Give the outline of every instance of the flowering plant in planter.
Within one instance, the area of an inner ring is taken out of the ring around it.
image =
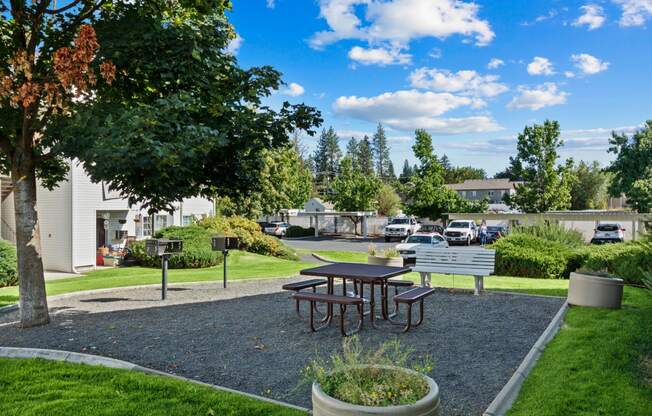
[[[302,372],[302,379],[307,382],[315,382],[325,394],[333,398],[352,405],[382,407],[414,404],[429,393],[430,387],[425,375],[433,369],[432,361],[429,356],[420,357],[409,366],[409,362],[414,352],[412,348],[403,348],[398,340],[387,341],[376,350],[365,352],[358,338],[354,336],[343,340],[343,350],[341,354],[334,354],[327,360],[313,360]]]

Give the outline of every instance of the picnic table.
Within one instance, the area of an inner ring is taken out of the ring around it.
[[[342,295],[347,297],[347,281],[352,281],[354,286],[354,292],[362,299],[364,299],[364,287],[367,283],[370,288],[370,292],[368,301],[370,310],[362,315],[369,315],[371,324],[375,327],[375,287],[380,286],[381,302],[381,318],[388,321],[390,318],[388,310],[388,282],[390,278],[411,272],[410,267],[396,267],[356,263],[334,263],[307,269],[301,270],[299,274],[303,275],[317,277],[323,277],[327,279],[327,294],[334,295],[335,279],[342,279]],[[333,304],[328,303],[326,315],[323,320],[324,324],[329,324],[333,317]]]

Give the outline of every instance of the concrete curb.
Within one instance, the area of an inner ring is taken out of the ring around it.
[[[239,391],[225,387],[215,385],[152,369],[128,362],[116,359],[95,355],[57,350],[28,348],[0,347],[0,358],[7,358],[30,359],[41,359],[71,363],[91,365],[138,372],[150,375],[167,377],[211,388],[215,390],[236,394],[248,397],[257,400],[310,413],[309,409],[283,402],[249,393]]]
[[[510,410],[518,395],[521,387],[524,381],[530,373],[547,345],[555,336],[563,324],[564,318],[570,306],[566,301],[559,310],[548,326],[535,343],[514,373],[483,414],[483,416],[503,416]]]
[[[311,253],[312,256],[318,260],[327,263],[338,263],[332,260],[327,259],[322,256],[315,253]]]

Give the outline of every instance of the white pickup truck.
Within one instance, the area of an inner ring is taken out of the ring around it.
[[[390,220],[388,224],[384,229],[384,233],[385,241],[388,242],[393,238],[402,240],[415,233],[420,230],[421,224],[413,217],[397,217]]]
[[[470,220],[455,220],[448,224],[445,230],[444,235],[449,244],[460,243],[470,246],[472,242],[477,241],[479,233],[478,228],[474,221]]]

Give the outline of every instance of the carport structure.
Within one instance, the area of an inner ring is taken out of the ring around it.
[[[645,231],[645,223],[652,223],[652,213],[647,214],[630,211],[590,210],[583,211],[552,211],[541,213],[446,213],[448,220],[461,220],[465,219],[479,222],[483,220],[507,221],[510,227],[515,224],[522,223],[527,224],[547,221],[556,223],[563,222],[577,221],[582,222],[593,222],[596,226],[600,223],[612,222],[625,223],[630,223],[632,239],[636,240],[638,234],[643,234]]]
[[[326,217],[353,218],[357,218],[361,219],[361,229],[363,237],[368,237],[367,218],[376,216],[376,212],[372,211],[329,211],[325,212],[317,211],[309,212],[306,211],[298,213],[298,216],[307,216],[311,218],[311,226],[313,226],[315,231],[314,236],[318,238],[319,232],[319,218]]]

